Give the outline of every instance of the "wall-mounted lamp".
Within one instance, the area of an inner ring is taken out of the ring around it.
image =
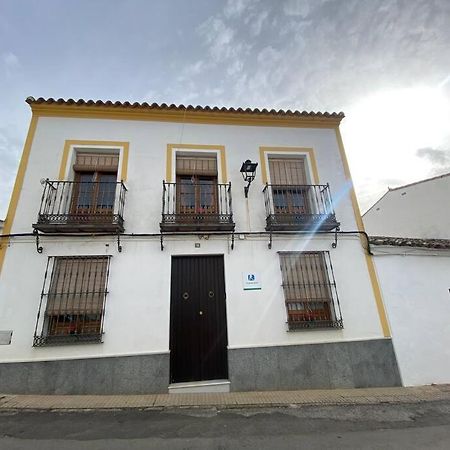
[[[242,174],[244,181],[248,183],[244,188],[244,193],[246,198],[248,198],[248,195],[249,187],[251,183],[255,178],[256,173],[256,169],[258,165],[258,163],[254,163],[249,160],[246,160],[242,165],[240,171]]]

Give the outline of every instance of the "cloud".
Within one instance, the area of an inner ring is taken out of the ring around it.
[[[259,0],[228,0],[224,8],[223,13],[226,18],[234,18],[244,15],[242,14],[248,10],[254,8],[259,2]]]
[[[416,156],[427,161],[431,164],[430,175],[438,175],[450,172],[450,150],[445,150],[428,147],[424,148],[421,148],[416,151]]]
[[[450,166],[450,150],[442,150],[428,147],[426,148],[417,149],[416,154],[419,158],[423,158],[429,160],[433,165],[442,166]]]
[[[300,16],[304,18],[310,13],[311,9],[311,3],[306,0],[286,0],[283,5],[283,9],[284,13],[288,16]]]
[[[3,64],[4,63],[6,67],[11,68],[13,68],[19,65],[19,60],[17,56],[13,53],[11,52],[7,52],[2,55]]]
[[[234,50],[233,39],[234,35],[234,31],[229,27],[219,18],[211,17],[201,25],[198,29],[199,34],[204,38],[206,43],[209,47],[209,51],[212,57],[217,61],[218,61],[224,58],[228,58]]]
[[[264,10],[254,15],[250,16],[250,18],[248,21],[250,24],[250,30],[252,35],[256,37],[260,35],[264,25],[270,13],[266,10]]]
[[[5,73],[7,79],[9,79],[13,77],[13,76],[17,71],[17,70],[20,66],[19,58],[13,53],[11,52],[6,52],[1,55],[1,60],[3,64],[4,68],[4,75]]]

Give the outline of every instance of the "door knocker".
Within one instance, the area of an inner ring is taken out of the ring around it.
[[[208,298],[213,298],[215,294],[214,293],[213,291],[209,291],[208,296],[210,297]]]
[[[184,292],[182,295],[182,297],[184,300],[188,300],[189,298],[189,294],[188,292]]]

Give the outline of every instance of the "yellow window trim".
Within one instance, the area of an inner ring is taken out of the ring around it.
[[[275,152],[284,153],[307,154],[309,157],[313,178],[315,184],[319,184],[319,177],[315,155],[313,148],[295,147],[271,147],[263,146],[259,148],[260,156],[261,172],[263,184],[268,183],[268,171],[266,165],[266,159],[265,157],[266,153],[277,153]]]
[[[374,295],[384,337],[391,337],[390,329],[383,301],[378,279],[372,257],[366,253],[365,255],[366,263]],[[335,132],[345,175],[351,186],[350,192],[352,205],[357,226],[359,231],[365,231],[354,187],[342,138],[339,128],[335,128]],[[361,235],[360,238],[363,245],[365,244],[364,239]]]
[[[126,181],[127,179],[128,166],[129,148],[129,142],[115,141],[89,140],[66,140],[65,143],[62,156],[59,173],[59,180],[64,180],[67,170],[67,165],[70,151],[71,147],[76,146],[92,146],[115,147],[119,147],[123,148],[123,154],[121,172],[121,181]]]
[[[227,183],[228,181],[226,163],[225,146],[221,145],[213,145],[191,144],[167,144],[166,157],[166,182],[172,182],[173,158],[173,154],[175,150],[180,149],[203,150],[213,150],[218,152],[220,156],[221,167],[221,171],[222,183]]]
[[[30,123],[18,169],[6,217],[2,234],[6,235],[11,233],[12,226],[15,216],[22,188],[31,150],[32,145],[38,121],[38,117],[33,114]],[[0,274],[1,272],[6,253],[9,243],[9,239],[0,239]]]

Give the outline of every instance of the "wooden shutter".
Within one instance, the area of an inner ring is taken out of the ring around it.
[[[295,253],[282,253],[280,256],[283,284],[286,288],[285,293],[286,300],[315,301],[331,301],[330,282],[328,276],[325,260],[322,252],[297,252]]]
[[[100,171],[117,172],[118,168],[119,158],[119,154],[95,153],[89,153],[77,152],[76,157],[74,168],[75,171]]]
[[[185,156],[177,155],[176,160],[176,175],[196,175],[213,176],[217,176],[217,160],[215,156]]]
[[[332,285],[329,278],[326,264],[323,252],[294,252],[280,254],[280,259],[284,293],[289,325],[292,328],[310,327],[312,323],[321,323],[327,326],[333,320],[331,312],[333,304],[333,299],[331,289]]]
[[[55,259],[49,291],[46,312],[47,315],[79,314],[99,314],[102,312],[106,289],[108,257],[79,257],[75,258],[59,257]]]
[[[271,184],[274,185],[304,185],[308,184],[306,175],[305,162],[305,158],[293,158],[289,159],[285,158],[269,158],[269,165]]]

